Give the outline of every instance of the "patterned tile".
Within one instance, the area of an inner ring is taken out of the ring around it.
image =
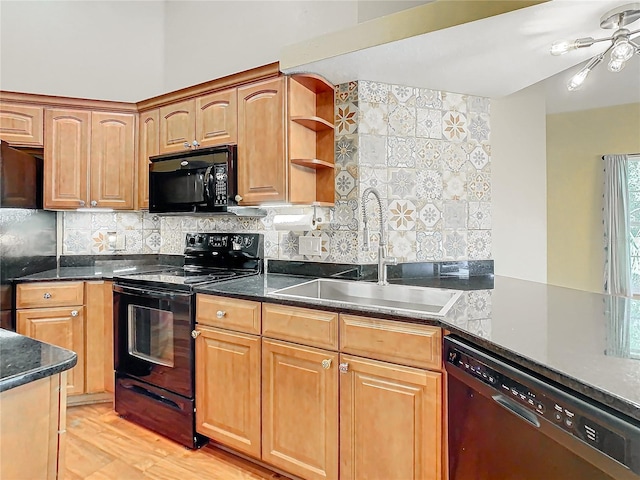
[[[416,94],[416,88],[407,86],[399,85],[391,85],[388,95],[388,102],[391,104],[405,104],[409,106],[415,106]]]
[[[491,187],[489,174],[478,172],[468,177],[467,190],[469,200],[478,201],[491,201]]]
[[[359,225],[358,214],[358,201],[354,199],[346,201],[340,201],[336,202],[334,209],[333,221],[330,227],[334,230],[358,230]]]
[[[442,154],[442,162],[445,168],[451,171],[456,172],[460,171],[467,163],[469,156],[466,149],[469,145],[465,143],[449,143],[444,146]]]
[[[470,113],[468,116],[468,137],[470,141],[474,141],[480,144],[484,144],[489,142],[490,133],[489,118],[487,114],[475,113]]]
[[[378,103],[382,103],[386,104],[388,101],[388,97],[390,89],[390,85],[378,82],[364,81],[358,81],[358,97],[359,101]]]
[[[416,138],[416,168],[436,170],[439,168],[443,149],[443,142],[438,140],[429,140],[421,138]]]
[[[159,215],[152,213],[144,212],[142,216],[143,218],[142,222],[143,226],[143,229],[148,230],[160,229],[161,220]]]
[[[491,293],[488,291],[479,290],[477,291],[471,291],[466,295],[467,303],[467,313],[469,319],[489,319],[492,315],[492,302]]]
[[[90,231],[88,230],[65,229],[63,236],[63,254],[73,255],[74,254],[78,255],[89,254],[91,253],[92,240]]]
[[[141,213],[135,212],[118,212],[116,215],[117,231],[140,230],[142,227],[142,217]]]
[[[270,259],[278,259],[279,249],[279,231],[269,231],[264,233],[264,250],[265,258]]]
[[[360,181],[360,188],[361,194],[367,188],[371,187],[378,190],[382,198],[387,198],[387,192],[388,174],[386,168],[362,168],[359,175]]]
[[[444,259],[449,260],[459,260],[466,259],[467,255],[467,232],[463,230],[458,231],[444,231],[444,237],[443,246],[445,254],[444,255]]]
[[[203,233],[214,232],[216,229],[215,217],[197,217],[197,232]]]
[[[464,229],[467,225],[467,203],[460,201],[444,201],[443,226],[446,229]]]
[[[466,140],[468,131],[467,119],[463,113],[455,111],[445,111],[442,117],[442,138],[452,142],[461,142]]]
[[[404,167],[415,168],[416,162],[416,139],[409,137],[393,137],[391,136],[387,138],[387,163],[389,167]]]
[[[124,233],[125,237],[125,247],[128,254],[143,254],[143,230],[128,230]]]
[[[359,162],[361,166],[382,167],[386,166],[387,160],[386,158],[387,152],[386,142],[387,136],[370,135],[360,135],[359,141],[360,157]]]
[[[416,135],[419,137],[438,139],[442,139],[442,114],[440,110],[421,108],[417,108]]]
[[[162,237],[159,230],[152,230],[148,231],[144,231],[144,238],[143,253],[148,253],[155,254],[160,253],[162,244]]]
[[[413,169],[404,168],[400,169],[388,169],[387,199],[399,199],[414,198],[416,195],[416,171]]]
[[[388,135],[407,136],[415,136],[416,130],[416,111],[415,107],[407,105],[403,103],[389,105],[388,122]]]
[[[435,229],[442,217],[442,204],[439,202],[430,202],[425,205],[419,212],[419,218],[427,229]]]
[[[467,97],[467,112],[473,112],[477,113],[490,114],[490,99],[486,97],[480,97],[471,95]]]
[[[453,172],[445,169],[443,176],[443,198],[447,200],[467,200],[467,187],[466,172],[462,171],[458,172]]]
[[[358,161],[358,135],[344,135],[336,137],[335,148],[335,159],[336,165],[344,166],[350,163]]]
[[[364,134],[387,135],[388,131],[388,105],[385,103],[373,103],[361,101],[359,104],[359,119],[358,132]]]
[[[116,213],[106,212],[102,212],[98,213],[89,213],[91,220],[91,230],[95,231],[97,230],[116,231],[117,227]],[[88,215],[86,213],[82,215]]]
[[[335,231],[331,236],[330,249],[329,248],[330,253],[326,260],[339,263],[356,263],[358,256],[358,236],[356,232]]]
[[[78,230],[91,230],[91,219],[92,221],[91,213],[85,212],[63,212],[65,228],[73,229]]]
[[[416,261],[417,255],[416,231],[389,231],[388,237],[389,247],[388,251],[390,255],[397,258],[398,262],[409,262]]]
[[[355,191],[357,194],[356,185],[356,180],[353,176],[349,171],[345,169],[341,169],[336,176],[335,181],[335,186],[337,198],[344,199],[350,198],[350,194]]]
[[[442,110],[450,110],[462,113],[467,113],[467,95],[458,94],[449,92],[442,92]]]
[[[443,181],[442,174],[436,170],[418,170],[416,178],[416,195],[420,198],[431,200],[442,199],[443,193]]]
[[[416,259],[419,261],[427,261],[442,260],[444,257],[443,242],[442,233],[438,231],[434,232],[426,232],[420,231],[416,233],[417,251]]]
[[[197,217],[191,216],[183,216],[181,219],[181,229],[184,234],[197,232],[198,226]]]
[[[443,104],[442,99],[442,92],[434,90],[420,88],[417,89],[416,106],[419,108],[423,108],[442,109]]]
[[[481,170],[489,163],[490,159],[488,154],[483,146],[477,145],[473,150],[469,156],[469,161],[477,170]]]
[[[301,232],[279,232],[279,258],[282,260],[304,260],[303,256],[299,254],[299,237]]]
[[[106,230],[98,230],[93,232],[91,238],[92,243],[91,246],[91,250],[93,254],[110,254],[114,252],[109,246],[109,237]]]
[[[358,83],[354,81],[338,85],[336,88],[336,103],[347,103],[351,101],[358,101]]]
[[[487,230],[491,228],[491,202],[469,202],[469,210],[468,227],[471,229],[478,229]]]
[[[469,230],[468,235],[468,251],[469,259],[479,260],[490,259],[491,257],[492,239],[490,230]]]
[[[387,221],[390,229],[395,230],[400,230],[404,231],[409,230],[414,230],[417,217],[417,211],[413,202],[408,200],[394,200],[389,204],[388,211]]]
[[[338,104],[335,108],[335,129],[336,135],[355,134],[358,130],[358,110],[357,102],[348,102],[350,103]]]

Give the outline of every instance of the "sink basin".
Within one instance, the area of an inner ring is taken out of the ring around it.
[[[353,307],[353,306],[390,312],[429,314],[430,316],[443,317],[460,296],[462,292],[453,290],[435,288],[398,285],[380,285],[372,283],[343,280],[325,279],[316,279],[301,284],[276,290],[270,294],[277,298],[309,301],[313,303],[324,305]]]

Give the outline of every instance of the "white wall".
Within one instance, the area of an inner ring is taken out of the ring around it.
[[[11,1],[1,0],[0,8],[0,88],[4,90],[120,101],[137,101],[163,92],[164,3],[159,1]]]
[[[433,1],[435,0],[358,0],[358,23],[360,23],[380,17],[388,15],[407,9],[422,5]]]
[[[546,176],[546,140],[545,93],[543,85],[537,84],[506,97],[492,100],[491,109],[492,181],[492,204],[493,252],[496,274],[540,282],[547,282],[547,211]]]
[[[281,47],[357,24],[357,1],[248,1],[228,0],[224,1],[166,1],[165,52],[165,90],[170,91],[279,60]]]

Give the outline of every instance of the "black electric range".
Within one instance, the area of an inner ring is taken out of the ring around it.
[[[262,234],[195,233],[185,235],[184,268],[169,268],[154,272],[118,276],[114,278],[114,351],[115,373],[115,410],[119,415],[168,437],[190,448],[197,448],[208,440],[195,432],[195,356],[193,332],[195,327],[195,286],[251,275],[259,274],[263,268],[263,238]]]

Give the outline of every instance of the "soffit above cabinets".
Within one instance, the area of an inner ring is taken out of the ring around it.
[[[591,36],[598,37],[605,33],[599,26],[600,15],[619,4],[620,0],[469,1],[440,0],[364,23],[355,27],[285,48],[281,56],[281,70],[288,73],[308,71],[318,73],[336,84],[354,80],[369,80],[456,92],[488,97],[500,97],[511,94],[583,62],[599,50],[585,48],[560,57],[549,55],[549,47],[555,40]]]

